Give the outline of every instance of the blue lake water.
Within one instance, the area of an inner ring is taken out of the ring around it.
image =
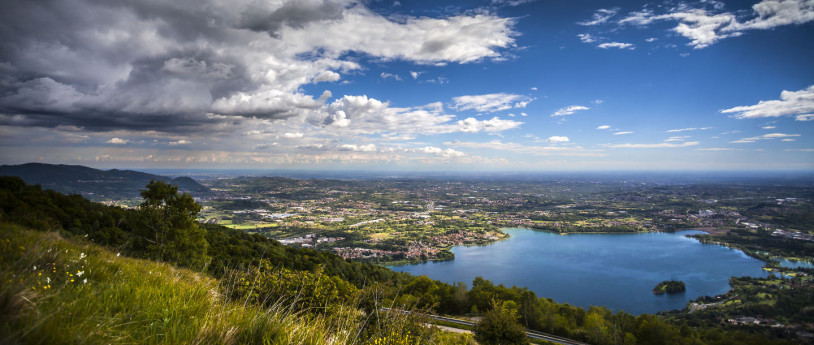
[[[503,230],[511,235],[509,239],[485,246],[462,246],[453,248],[454,261],[432,262],[412,265],[390,266],[394,270],[428,277],[449,283],[464,282],[469,286],[475,277],[480,276],[494,283],[527,287],[541,297],[548,297],[559,303],[567,303],[587,308],[592,305],[605,306],[613,310],[623,310],[636,315],[683,308],[687,301],[706,295],[712,296],[724,293],[730,289],[728,281],[731,276],[767,276],[760,261],[749,257],[740,251],[716,245],[706,245],[683,235],[703,232],[685,231],[674,233],[612,234],[577,234],[563,235],[525,229],[512,228]],[[685,293],[667,295],[653,295],[651,289],[662,280],[683,280],[687,284]]]

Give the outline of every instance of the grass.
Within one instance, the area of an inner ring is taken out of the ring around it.
[[[162,263],[119,256],[92,244],[65,240],[55,233],[36,232],[5,224],[0,225],[0,343],[59,344],[181,344],[347,344],[358,343],[358,309],[344,308],[335,318],[294,312],[279,304],[265,309],[226,299],[219,293],[222,287],[219,281],[201,274]]]

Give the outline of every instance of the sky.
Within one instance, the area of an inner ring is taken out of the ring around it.
[[[100,168],[288,169],[397,171],[630,171],[695,170],[707,171],[814,170],[814,0],[712,1],[658,1],[500,0],[459,1],[253,0],[6,0],[0,15],[0,165],[36,162],[83,165]]]

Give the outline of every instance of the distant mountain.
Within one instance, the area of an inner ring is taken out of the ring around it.
[[[139,192],[152,180],[163,181],[178,186],[179,190],[197,196],[208,193],[209,189],[188,177],[173,178],[129,170],[102,170],[76,165],[60,165],[36,163],[28,163],[19,165],[0,165],[0,176],[16,176],[21,178],[28,184],[38,184],[47,189],[51,189],[63,193],[79,193],[94,201],[115,199],[140,198]]]

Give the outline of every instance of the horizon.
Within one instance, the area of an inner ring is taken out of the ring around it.
[[[632,1],[610,7],[589,2],[517,0],[465,1],[393,1],[321,0],[265,2],[241,1],[113,2],[104,4],[79,0],[43,7],[29,1],[13,0],[2,14],[0,49],[0,164],[46,163],[140,170],[267,170],[386,174],[500,173],[647,172],[806,174],[814,173],[814,45],[814,4],[801,0],[760,0],[732,3],[713,1]]]

